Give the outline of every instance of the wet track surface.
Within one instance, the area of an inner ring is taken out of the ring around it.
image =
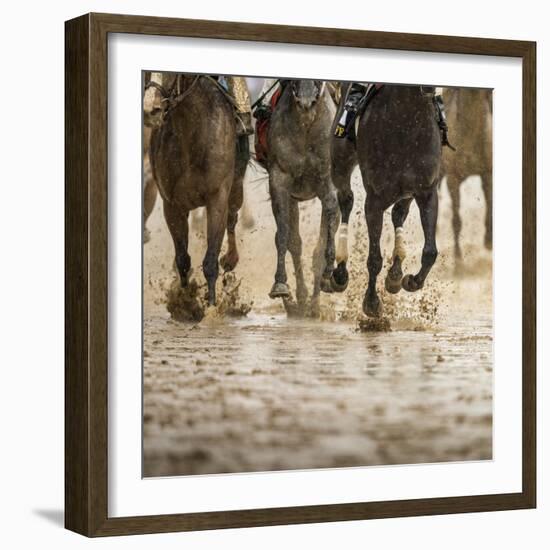
[[[476,217],[464,223],[465,249],[475,251],[468,258],[473,268],[467,277],[457,279],[448,260],[449,233],[448,208],[443,201],[440,243],[443,253],[426,289],[413,295],[403,292],[394,298],[381,293],[390,321],[390,332],[360,332],[356,318],[365,281],[360,268],[351,267],[351,276],[361,281],[342,296],[322,296],[326,309],[337,312],[336,320],[287,319],[281,305],[267,299],[275,261],[269,203],[261,202],[266,226],[258,224],[241,239],[241,262],[236,272],[255,305],[245,318],[224,317],[198,323],[181,323],[171,319],[165,308],[166,281],[171,281],[171,246],[158,204],[150,223],[153,241],[145,246],[144,307],[144,475],[151,476],[340,467],[492,459],[492,388],[493,384],[491,270],[490,253],[475,248],[483,235],[475,221],[484,218],[478,191],[470,203]],[[411,265],[419,259],[417,211],[409,226]],[[312,248],[315,241],[307,236],[307,209],[305,246]],[[193,265],[200,265],[200,252],[194,253]],[[258,235],[268,236],[268,246]],[[356,247],[351,256],[362,256]],[[197,249],[204,245],[197,236]],[[365,265],[363,256],[357,266]]]
[[[457,319],[439,331],[398,330],[380,333],[362,333],[353,324],[286,319],[285,315],[260,316],[205,325],[184,325],[160,316],[146,320],[144,372],[144,401],[145,475],[168,475],[271,470],[487,459],[491,459],[492,395],[492,332],[490,316]]]

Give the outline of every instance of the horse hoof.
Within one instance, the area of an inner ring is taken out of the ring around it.
[[[375,317],[380,317],[382,313],[383,308],[381,302],[377,296],[376,299],[372,302],[365,298],[363,302],[363,311],[367,316],[372,318]]]
[[[345,291],[348,285],[349,281],[349,277],[348,272],[344,263],[340,263],[333,271],[330,279],[332,290],[336,292],[340,293]]]
[[[325,276],[323,276],[320,282],[320,290],[326,293],[333,293],[333,288],[331,282],[331,277]]]
[[[291,296],[290,289],[286,283],[275,282],[272,287],[271,292],[270,290],[269,296],[271,299],[282,298],[290,298]]]
[[[237,264],[239,259],[238,255],[233,256],[227,255],[229,254],[225,254],[221,257],[220,261],[220,265],[224,271],[225,272],[230,272],[234,270]]]
[[[422,288],[423,285],[419,285],[415,280],[414,276],[409,274],[404,277],[401,284],[402,284],[402,288],[409,292],[414,292]]]
[[[401,290],[402,286],[402,282],[403,274],[401,265],[402,261],[399,256],[395,256],[393,262],[393,263],[388,272],[385,281],[385,287],[388,292],[392,294],[396,294]]]
[[[401,277],[395,278],[391,277],[389,273],[385,280],[385,288],[388,292],[392,294],[396,294],[399,293],[402,288],[402,281]]]
[[[347,279],[343,285],[339,284],[333,275],[330,280],[331,286],[333,292],[340,293],[344,292],[347,288],[348,284],[348,280]]]

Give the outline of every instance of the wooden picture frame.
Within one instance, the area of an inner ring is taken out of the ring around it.
[[[87,536],[101,536],[352,520],[532,508],[536,506],[536,272],[536,165],[536,46],[535,42],[318,28],[102,14],[88,14],[66,22],[65,31],[66,122],[65,149],[65,283],[66,317],[65,392],[65,527]],[[337,46],[512,57],[521,58],[523,74],[523,172],[522,191],[523,255],[522,480],[522,491],[518,493],[292,507],[133,517],[108,517],[108,415],[107,398],[108,360],[107,337],[108,310],[107,117],[107,38],[109,33],[120,33]]]

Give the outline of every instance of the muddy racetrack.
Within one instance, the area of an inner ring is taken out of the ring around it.
[[[386,213],[382,243],[385,260],[380,279],[385,324],[361,326],[361,302],[366,283],[366,232],[362,209],[364,198],[358,170],[354,173],[355,207],[350,222],[350,288],[342,295],[321,294],[322,320],[288,319],[280,302],[268,299],[275,266],[274,226],[265,174],[250,167],[245,184],[246,211],[254,218],[254,227],[245,228],[246,212],[237,226],[241,258],[231,285],[240,284],[232,303],[238,311],[251,310],[246,316],[212,315],[201,322],[177,322],[167,310],[167,300],[174,299],[170,289],[174,276],[172,243],[163,218],[160,198],[149,221],[151,241],[144,246],[144,476],[154,476],[340,467],[492,459],[492,254],[483,248],[485,206],[478,177],[469,178],[462,187],[464,273],[458,278],[454,272],[450,207],[445,184],[441,189],[438,241],[440,255],[422,291],[391,296],[382,287],[393,244],[390,213]],[[313,201],[300,205],[305,267],[309,268],[318,230],[320,207]],[[404,272],[417,272],[423,239],[415,205],[404,227],[408,253]],[[190,231],[191,255],[199,294],[204,282],[200,267],[205,248],[201,219],[193,220]],[[288,257],[289,284],[293,287],[293,268]]]

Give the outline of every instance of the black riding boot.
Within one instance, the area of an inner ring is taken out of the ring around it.
[[[349,131],[352,127],[358,112],[362,100],[367,91],[367,86],[357,82],[354,82],[349,91],[342,114],[335,129],[334,135],[339,138],[348,137]]]

